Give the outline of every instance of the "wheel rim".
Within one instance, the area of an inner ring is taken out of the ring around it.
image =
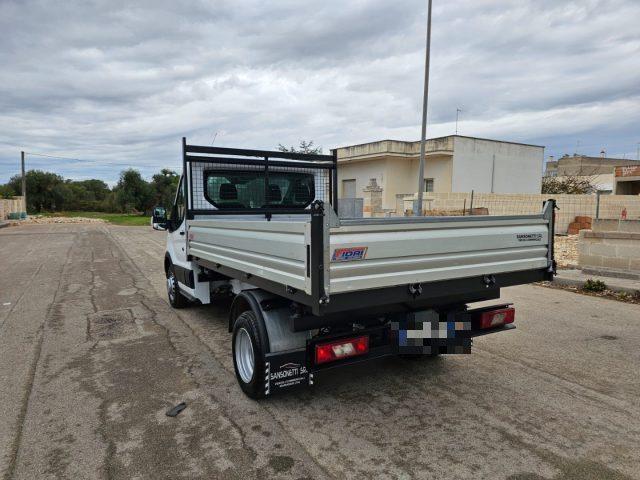
[[[239,375],[244,383],[249,383],[253,377],[254,367],[254,352],[252,342],[248,332],[245,328],[241,328],[236,335],[235,344],[235,359]]]
[[[173,302],[175,297],[175,278],[173,274],[173,272],[169,272],[169,274],[167,278],[167,290],[170,301]]]

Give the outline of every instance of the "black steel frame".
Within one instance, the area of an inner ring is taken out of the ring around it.
[[[272,151],[189,145],[184,136],[182,140],[183,160],[183,175],[187,182],[186,203],[186,217],[191,220],[197,215],[258,215],[263,214],[268,218],[275,214],[311,214],[312,210],[308,207],[304,208],[221,209],[213,210],[193,209],[191,203],[193,192],[193,184],[188,164],[193,163],[209,163],[263,166],[265,177],[265,189],[268,184],[270,167],[294,167],[330,170],[329,183],[329,195],[332,207],[337,214],[338,208],[337,171],[337,151],[333,149],[331,155],[305,154],[289,152]]]

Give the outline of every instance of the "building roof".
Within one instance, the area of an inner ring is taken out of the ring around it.
[[[414,158],[420,154],[421,141],[414,141],[392,140],[388,139],[378,141],[342,147],[336,149],[339,161],[356,161],[365,160],[382,156],[391,156],[409,158]],[[503,144],[516,145],[544,149],[544,147],[535,145],[505,141],[495,140],[457,135],[448,135],[450,136],[439,137],[428,139],[426,143],[426,153],[431,156],[436,155],[453,155],[454,145],[454,141],[455,137],[499,144]]]
[[[604,174],[612,174],[615,167],[640,165],[640,161],[636,160],[632,160],[602,157],[596,157],[575,154],[571,156],[566,155],[553,161],[548,161],[546,165],[545,173],[556,172],[560,176],[590,176]]]
[[[456,137],[484,141],[517,145],[527,146],[539,148],[545,148],[545,146],[525,143],[501,140],[492,139],[480,137],[476,137],[461,135],[449,135],[440,137],[428,138],[427,141],[428,142],[446,139],[452,139]],[[336,147],[336,149],[342,149],[363,146],[383,142],[390,142],[412,144],[420,144],[420,140],[413,141],[403,140],[386,139],[382,140],[360,143],[362,144],[349,145],[341,147]]]

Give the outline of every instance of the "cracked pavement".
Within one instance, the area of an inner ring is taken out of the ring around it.
[[[505,289],[503,298],[516,304],[518,330],[477,339],[472,356],[452,356],[416,361],[389,358],[317,374],[315,387],[258,402],[245,398],[235,381],[225,305],[197,306],[176,312],[166,303],[163,271],[164,235],[149,228],[75,224],[11,227],[0,232],[0,479],[65,478],[150,478],[314,478],[597,479],[640,478],[640,306],[534,286]],[[175,418],[165,417],[166,410],[184,400],[188,408]]]

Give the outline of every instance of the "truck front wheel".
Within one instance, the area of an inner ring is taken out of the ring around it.
[[[265,356],[266,350],[265,345],[266,339],[262,339],[256,316],[252,311],[245,311],[238,316],[233,326],[232,347],[235,373],[238,382],[246,395],[255,399],[265,397]]]
[[[180,291],[177,280],[175,274],[174,266],[170,265],[167,271],[167,277],[166,281],[167,285],[167,292],[170,305],[174,308],[183,308],[188,305],[188,300]]]

